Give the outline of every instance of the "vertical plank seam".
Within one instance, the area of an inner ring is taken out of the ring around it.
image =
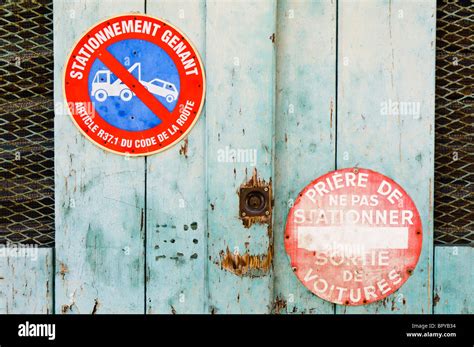
[[[436,280],[436,251],[434,243],[434,231],[435,227],[434,216],[434,178],[435,174],[434,170],[435,160],[435,144],[436,136],[435,138],[436,110],[436,56],[437,52],[436,48],[437,36],[437,3],[435,0],[433,9],[434,13],[434,30],[432,38],[435,45],[432,64],[433,64],[434,73],[433,105],[433,119],[432,121],[433,127],[431,143],[431,180],[429,189],[430,195],[428,198],[430,206],[428,208],[429,213],[428,220],[431,219],[431,227],[432,231],[431,235],[433,235],[431,242],[431,261],[432,271],[431,275],[432,277],[431,281],[432,285],[431,292],[431,314],[435,314],[435,307],[434,309],[435,302]],[[428,267],[429,269],[429,262]]]
[[[147,286],[148,282],[147,280],[148,276],[147,261],[147,217],[148,212],[147,205],[147,158],[145,155],[144,160],[144,201],[143,224],[143,242],[144,248],[143,252],[144,264],[143,263],[144,269],[144,314],[148,313],[147,312]]]
[[[436,256],[436,251],[437,247],[433,245],[432,262],[432,277],[433,275],[432,281],[433,285],[431,299],[431,313],[435,315],[435,299],[437,287],[436,278],[435,274],[437,269],[435,258]],[[434,223],[433,225],[433,230],[434,228]],[[434,244],[434,239],[433,242]]]
[[[56,116],[56,112],[54,112],[53,121],[53,155],[54,157],[53,172],[54,188],[53,186],[54,196],[54,244],[52,248],[52,259],[51,288],[51,303],[52,307],[51,311],[54,316],[56,313],[56,247],[57,243],[56,240],[57,230],[56,226],[57,226],[56,220],[57,216],[56,209],[56,156],[55,145],[56,139],[55,130]],[[53,56],[54,54],[55,39],[54,24],[54,19],[56,14],[53,0],[52,5],[52,14],[51,19],[53,22]],[[55,79],[54,66],[57,62],[53,59],[53,88],[54,90]],[[55,101],[55,96],[53,91],[53,104]]]
[[[205,196],[205,206],[203,207],[205,212],[205,222],[203,242],[206,241],[206,247],[203,248],[205,253],[204,258],[204,284],[203,313],[209,313],[209,269],[208,267],[210,262],[209,259],[209,208],[210,200],[209,202],[208,181],[209,176],[208,172],[208,132],[207,109],[206,96],[205,95],[204,106],[204,132],[204,174],[205,180],[204,184]],[[203,28],[204,32],[203,45],[203,58],[204,72],[206,75],[207,47],[207,0],[203,0],[204,5],[203,14]]]
[[[335,109],[334,116],[335,114],[334,133],[334,137],[335,141],[334,145],[335,161],[334,166],[337,171],[338,167],[338,137],[337,139],[338,131],[338,66],[339,58],[338,60],[339,48],[339,0],[335,0],[336,2],[336,20],[335,27],[336,25],[335,32],[335,99],[334,103],[335,105]]]
[[[338,74],[339,52],[339,0],[334,0],[336,1],[335,34],[335,102],[334,100],[335,107],[334,116],[335,114],[334,131],[334,153],[335,157],[334,162],[334,167],[336,171],[338,168],[338,136],[337,138],[338,130],[338,109],[339,111],[338,104]],[[336,315],[337,313],[337,304],[332,304],[333,308],[333,314]]]
[[[51,284],[50,288],[51,292],[51,306],[52,304],[51,312],[54,316],[56,313],[56,246],[55,244],[52,248],[52,257],[51,262],[52,260],[51,269],[52,267],[51,276]]]
[[[274,83],[275,89],[274,100],[275,100],[273,128],[274,139],[272,145],[272,160],[274,164],[276,160],[276,155],[275,140],[276,136],[276,126],[278,115],[277,116],[278,104],[277,106],[279,80],[278,76],[279,66],[280,65],[278,57],[280,34],[279,15],[281,6],[282,6],[280,1],[277,1],[275,13],[276,18],[275,31],[275,70]],[[274,272],[272,282],[272,300],[271,298],[272,306],[276,301],[276,294],[278,297],[278,293],[275,293],[275,281],[278,279]],[[273,233],[272,234],[272,238],[274,241],[274,234],[278,231],[277,226],[276,220],[273,212],[272,216],[272,220],[270,222],[272,226]],[[277,172],[273,173],[274,167],[272,169],[272,173],[274,176],[272,181],[274,185],[272,188],[276,197],[277,188],[277,184],[276,173]],[[275,311],[273,312],[271,307],[269,313],[280,313]],[[276,253],[276,248],[273,244],[274,249],[275,259]],[[272,269],[275,262],[273,259],[272,264]]]
[[[271,154],[270,158],[271,162],[271,174],[272,184],[276,185],[275,174],[275,170],[276,150],[275,145],[276,123],[276,113],[277,107],[276,103],[277,95],[277,54],[278,44],[277,46],[278,38],[278,1],[274,1],[274,24],[273,33],[276,38],[273,44],[273,56],[272,60],[273,68],[273,86],[272,109],[271,145]],[[270,301],[270,305],[267,313],[272,314],[272,304],[275,299],[275,286],[274,263],[274,256],[271,263],[270,272],[271,280],[270,282],[271,288],[269,288]],[[272,252],[275,252],[274,237],[276,230],[274,223],[274,213],[272,213],[270,223],[272,229],[271,238],[269,242],[271,246]],[[276,187],[271,187],[274,191]]]
[[[143,287],[144,293],[144,306],[143,310],[145,315],[147,314],[147,303],[148,299],[147,294],[147,287],[148,283],[147,278],[148,278],[147,249],[147,213],[148,215],[147,202],[147,156],[145,156],[144,159],[144,201],[143,224],[144,228],[143,233],[143,243],[144,247],[143,251],[144,267],[144,289]],[[144,0],[144,13],[147,14],[147,0]]]

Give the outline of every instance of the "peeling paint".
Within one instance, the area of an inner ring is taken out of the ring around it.
[[[248,251],[242,255],[231,253],[228,247],[227,247],[226,251],[221,251],[220,256],[221,260],[220,264],[221,268],[240,276],[251,277],[253,278],[265,276],[269,271],[272,265],[273,255],[273,245],[272,244],[268,247],[267,254],[251,255]]]
[[[433,305],[435,306],[439,303],[440,299],[439,295],[437,294],[436,293],[433,299]]]
[[[61,262],[60,265],[60,270],[59,272],[61,276],[62,280],[64,280],[65,279],[65,275],[69,272],[68,268],[65,264]]]
[[[187,159],[188,157],[188,139],[187,137],[184,139],[179,151],[179,154],[183,156]]]
[[[274,314],[278,314],[282,312],[281,311],[286,309],[287,307],[287,301],[284,299],[277,296],[275,300],[272,305],[272,310],[270,311]]]

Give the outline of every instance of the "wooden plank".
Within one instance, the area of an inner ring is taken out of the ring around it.
[[[18,248],[18,253],[9,253],[15,250],[12,248],[2,247],[0,250],[0,314],[49,314],[53,312],[53,250],[50,248]]]
[[[208,168],[208,201],[210,208],[208,218],[209,237],[208,246],[209,310],[213,313],[265,313],[271,310],[273,281],[271,264],[273,251],[272,239],[271,216],[258,219],[261,223],[249,223],[247,228],[239,217],[239,198],[238,193],[240,186],[247,182],[249,186],[265,186],[272,178],[272,148],[274,101],[275,51],[273,40],[276,28],[276,1],[251,0],[247,1],[207,1],[206,44],[206,64],[208,87],[206,102],[208,144],[207,154]]]
[[[373,1],[339,1],[338,7],[339,37],[338,62],[338,101],[337,162],[338,168],[358,166],[375,170],[392,178],[404,188],[414,201],[420,213],[423,225],[423,247],[419,262],[412,277],[395,293],[381,302],[352,308],[337,306],[337,312],[358,313],[432,313],[433,197],[434,91],[435,61],[435,34],[436,4],[434,0]],[[400,103],[398,115],[392,103]]]
[[[464,247],[453,246],[449,247],[435,246],[434,291],[434,314],[474,314],[474,301],[472,295],[474,284],[474,271],[471,270],[474,268],[474,248],[466,246]]]
[[[205,118],[202,113],[200,118],[185,140],[167,151],[147,158],[147,244],[146,248],[147,270],[147,280],[146,289],[148,313],[205,313],[206,293],[206,285],[207,247],[205,233],[207,227],[205,159]],[[205,0],[165,0],[165,1],[147,1],[147,14],[163,18],[181,30],[188,36],[203,58],[205,45]]]
[[[144,190],[145,167],[143,158],[127,158],[101,150],[86,139],[75,127],[68,114],[57,106],[55,124],[55,170],[56,234],[56,313],[144,313]],[[62,91],[62,73],[67,55],[76,41],[90,26],[108,17],[133,11],[144,11],[144,2],[140,0],[123,0],[119,1],[87,0],[65,1],[55,0],[54,5],[54,18],[55,100],[56,104],[64,102]]]
[[[277,313],[334,313],[333,305],[317,297],[304,287],[293,273],[285,250],[283,237],[287,215],[292,203],[302,189],[314,179],[335,168],[335,123],[336,29],[336,1],[310,1],[286,0],[278,3],[277,54],[277,69],[276,82],[277,88],[275,148],[275,194],[274,224],[275,254],[274,262],[275,274],[274,303],[273,311]]]

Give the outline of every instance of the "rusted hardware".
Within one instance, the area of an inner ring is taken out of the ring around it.
[[[268,187],[240,187],[239,197],[240,215],[243,217],[249,217],[268,216],[270,213],[270,196]]]

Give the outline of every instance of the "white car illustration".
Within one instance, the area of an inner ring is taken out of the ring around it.
[[[170,103],[176,100],[178,96],[178,92],[174,84],[166,81],[156,78],[148,82],[141,81],[142,84],[153,94],[165,97],[166,101]]]
[[[112,72],[109,70],[99,70],[93,78],[91,94],[97,101],[102,102],[106,100],[110,96],[119,97],[126,102],[130,101],[135,94],[119,79],[118,79],[111,83],[111,78]],[[148,82],[141,80],[141,67],[140,63],[136,63],[127,70],[131,73],[137,68],[138,74],[138,81],[148,90],[153,94],[164,97],[167,102],[170,103],[176,100],[178,96],[178,92],[176,86],[172,83],[156,78]]]

